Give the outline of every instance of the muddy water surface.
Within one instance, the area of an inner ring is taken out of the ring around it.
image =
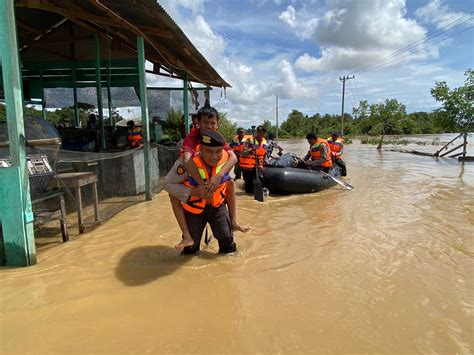
[[[239,252],[232,256],[217,256],[215,240],[196,257],[181,257],[173,248],[179,235],[166,194],[161,192],[151,201],[130,207],[109,221],[70,242],[38,251],[39,264],[28,269],[0,269],[0,352],[10,354],[39,353],[305,353],[470,353],[474,352],[473,325],[474,303],[473,275],[474,265],[474,165],[461,165],[455,160],[441,160],[389,151],[377,152],[374,147],[355,143],[347,147],[348,181],[356,188],[350,192],[336,186],[318,194],[283,197],[271,196],[262,204],[238,191],[239,218],[254,227],[250,234],[235,234]],[[302,154],[308,148],[303,140],[282,142],[284,149]]]

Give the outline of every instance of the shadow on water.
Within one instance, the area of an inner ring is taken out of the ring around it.
[[[137,286],[144,285],[160,278],[170,275],[192,259],[189,257],[179,255],[176,249],[168,246],[156,245],[151,245],[147,246],[143,246],[129,250],[121,259],[115,271],[116,277],[120,280],[127,286]]]

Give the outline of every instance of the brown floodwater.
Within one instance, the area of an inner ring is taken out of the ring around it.
[[[254,227],[250,233],[235,235],[239,251],[235,255],[218,256],[215,239],[196,257],[181,257],[173,247],[180,237],[166,193],[160,192],[152,201],[131,206],[103,224],[74,240],[38,251],[38,264],[32,267],[0,270],[0,354],[47,353],[286,353],[414,353],[469,354],[474,352],[473,318],[474,310],[474,163],[463,165],[452,159],[439,159],[389,151],[377,152],[375,147],[356,143],[346,146],[349,176],[346,180],[356,188],[350,192],[337,186],[320,193],[285,197],[271,196],[263,204],[237,190],[239,219]],[[301,154],[308,148],[302,139],[282,143],[286,150]],[[434,152],[439,147],[421,146]]]

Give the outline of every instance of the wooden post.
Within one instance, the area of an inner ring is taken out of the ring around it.
[[[95,46],[95,55],[96,77],[97,104],[98,111],[100,132],[101,140],[100,138],[101,144],[101,148],[105,150],[106,148],[106,141],[104,125],[103,114],[102,90],[101,81],[101,75],[100,52],[100,42],[97,33],[94,34]]]
[[[24,129],[22,84],[20,75],[14,6],[14,1],[0,1],[0,51],[1,55],[7,122],[10,145],[10,154],[13,167],[0,169],[1,178],[0,191],[0,218],[2,222],[5,257],[7,265],[28,266],[36,263],[36,255],[33,226],[33,216],[29,188],[29,181],[26,157],[25,134]]]
[[[464,133],[464,138],[463,153],[463,158],[466,158],[467,150],[467,133]]]
[[[151,171],[151,149],[150,144],[149,121],[148,113],[147,94],[146,82],[145,59],[144,38],[140,36],[137,39],[138,60],[139,82],[139,87],[141,107],[143,141],[144,145],[143,149],[144,153],[145,179],[145,188],[146,200],[152,200]]]
[[[186,135],[190,132],[189,117],[188,96],[188,73],[186,72],[184,73],[183,84],[183,111],[185,122],[185,131]]]

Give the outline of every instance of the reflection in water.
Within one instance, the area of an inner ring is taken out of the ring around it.
[[[348,180],[356,189],[348,191],[338,186],[316,194],[293,196],[271,196],[262,204],[238,192],[239,218],[254,226],[250,234],[235,234],[239,252],[234,255],[218,255],[215,240],[196,257],[182,257],[172,247],[180,236],[166,194],[160,193],[153,201],[132,206],[95,230],[67,243],[39,250],[39,264],[29,269],[5,269],[0,272],[1,353],[100,353],[312,353],[316,352],[337,353],[472,353],[474,349],[472,327],[474,308],[473,284],[474,250],[472,241],[474,222],[474,164],[463,165],[452,159],[436,159],[388,151],[377,152],[375,147],[355,143],[347,146]],[[284,149],[304,156],[308,146],[304,140],[282,141]]]

